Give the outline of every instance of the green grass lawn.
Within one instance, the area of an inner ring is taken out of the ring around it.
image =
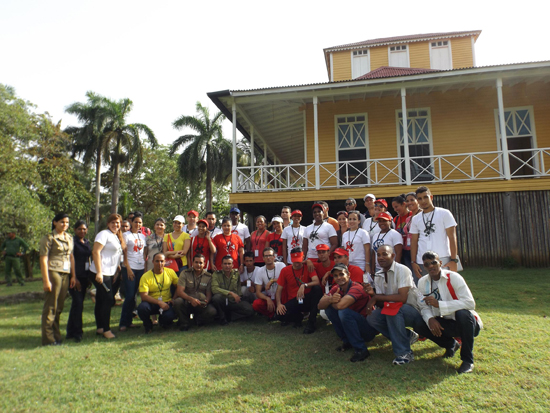
[[[155,330],[152,335],[144,336],[142,328],[119,333],[114,329],[117,338],[111,342],[95,335],[92,301],[86,301],[84,317],[85,333],[82,343],[69,342],[59,347],[40,347],[40,328],[41,302],[0,306],[0,411],[74,412],[131,411],[238,411],[323,412],[420,411],[463,412],[480,411],[550,411],[550,306],[549,302],[550,276],[548,269],[482,269],[463,272],[477,302],[477,309],[484,321],[485,328],[475,342],[475,369],[473,374],[458,376],[455,371],[460,363],[459,354],[450,360],[441,359],[444,350],[429,341],[414,344],[415,362],[407,366],[391,366],[393,355],[390,342],[379,336],[370,346],[371,357],[362,363],[349,363],[350,353],[337,353],[333,350],[339,342],[332,328],[319,319],[317,333],[307,336],[292,328],[267,323],[259,317],[250,322],[237,322],[225,327],[209,326],[187,332]],[[41,290],[41,282],[26,284],[26,291]],[[112,313],[113,328],[117,326],[120,310],[118,306]],[[62,329],[66,324],[70,303],[68,299],[62,318]],[[0,295],[5,294],[5,286],[0,286]]]

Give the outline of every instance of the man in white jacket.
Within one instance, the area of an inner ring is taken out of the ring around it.
[[[479,316],[475,311],[475,302],[470,290],[462,276],[455,272],[442,269],[442,263],[437,253],[428,250],[422,255],[423,267],[428,270],[428,274],[419,279],[418,289],[424,296],[420,303],[421,315],[433,335],[437,344],[446,348],[444,358],[453,357],[458,348],[462,347],[460,352],[462,363],[457,370],[459,374],[472,372],[474,366],[473,353],[474,339],[478,334],[483,325]],[[460,337],[462,345],[457,342],[454,337]]]

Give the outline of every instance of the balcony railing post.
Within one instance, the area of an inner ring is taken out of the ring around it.
[[[409,143],[408,134],[407,106],[406,105],[406,88],[401,88],[402,111],[403,131],[405,168],[405,175],[406,185],[411,186],[411,168],[408,143]]]
[[[506,123],[504,111],[504,107],[502,89],[502,78],[498,78],[496,82],[498,101],[499,120],[501,136],[501,140],[502,162],[505,179],[509,180],[511,179],[509,158],[508,151],[506,132]]]
[[[319,153],[318,130],[318,97],[314,95],[313,99],[314,123],[314,138],[315,160],[315,187],[318,191],[320,188],[320,180],[319,157]]]
[[[236,142],[237,120],[237,113],[236,104],[234,101],[232,104],[232,124],[233,128],[232,141],[232,191],[233,193],[237,192],[237,149]]]

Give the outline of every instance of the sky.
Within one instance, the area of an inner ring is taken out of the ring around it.
[[[483,30],[476,44],[477,66],[550,60],[550,50],[542,40],[548,37],[548,21],[539,1],[525,0],[521,2],[469,1],[451,2],[431,1],[413,2],[396,0],[385,2],[359,1],[281,1],[273,2],[251,1],[189,1],[93,0],[0,0],[0,83],[14,87],[18,96],[37,105],[37,112],[48,112],[54,122],[61,120],[63,127],[79,125],[77,120],[63,111],[70,103],[85,101],[85,93],[90,90],[113,99],[129,98],[135,103],[128,121],[148,124],[161,144],[168,144],[185,132],[172,129],[172,122],[182,115],[195,115],[196,101],[210,107],[212,114],[217,110],[206,94],[218,90],[236,90],[315,83],[328,81],[322,48],[382,37],[452,31]],[[229,139],[231,131],[230,121],[225,121],[224,130]]]

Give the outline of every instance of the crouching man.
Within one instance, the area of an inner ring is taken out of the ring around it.
[[[181,271],[179,278],[174,301],[174,308],[178,317],[178,323],[181,331],[188,331],[190,326],[190,319],[193,315],[198,326],[204,325],[207,322],[213,320],[216,314],[216,310],[210,303],[212,296],[211,286],[212,276],[204,269],[205,263],[205,256],[198,254],[193,257],[192,268]]]
[[[420,304],[421,314],[430,331],[437,338],[428,337],[446,349],[443,358],[452,358],[460,345],[453,337],[460,337],[462,344],[460,353],[462,364],[457,370],[459,374],[472,372],[474,365],[473,353],[474,339],[478,334],[483,325],[479,316],[475,311],[475,302],[470,290],[462,276],[455,272],[442,269],[442,262],[438,254],[432,251],[427,251],[422,256],[424,269],[428,269],[428,274],[420,278],[418,287],[424,298]]]
[[[178,278],[175,272],[169,268],[164,268],[165,260],[164,254],[160,253],[156,253],[153,258],[153,269],[145,273],[141,278],[139,286],[139,290],[141,298],[141,302],[137,309],[138,315],[143,322],[146,334],[152,332],[153,325],[151,319],[151,315],[156,314],[160,314],[159,319],[159,325],[164,328],[168,328],[172,323],[175,318],[175,312],[172,306],[172,301],[171,286],[177,284]]]
[[[335,349],[338,351],[345,351],[350,348],[354,348],[354,355],[350,358],[350,362],[364,361],[370,354],[365,343],[370,341],[376,336],[377,332],[366,320],[367,305],[370,297],[365,291],[360,283],[351,281],[349,271],[346,265],[342,264],[336,264],[332,270],[332,276],[336,285],[333,286],[328,295],[323,296],[320,301],[318,307],[320,309],[324,309],[336,332],[343,344]]]

